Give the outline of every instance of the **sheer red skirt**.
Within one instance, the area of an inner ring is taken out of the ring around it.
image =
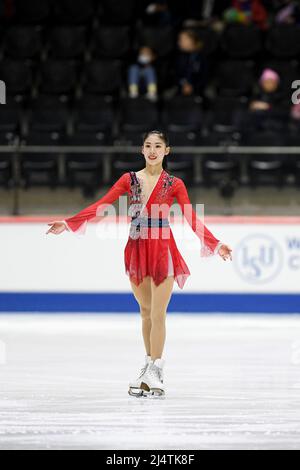
[[[169,239],[155,238],[139,238],[135,239],[129,238],[124,251],[125,271],[131,281],[138,285],[143,281],[144,277],[151,276],[155,284],[158,285],[169,276],[174,276],[175,280],[180,288],[182,289],[190,273],[189,269],[178,249],[171,230]]]

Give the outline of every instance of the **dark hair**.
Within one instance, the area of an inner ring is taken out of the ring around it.
[[[144,144],[147,138],[151,135],[157,135],[165,144],[167,148],[169,145],[169,139],[166,133],[159,130],[153,130],[146,132],[143,136],[143,144]],[[167,170],[168,166],[167,156],[166,154],[163,160],[162,166],[164,170]]]
[[[196,31],[192,29],[187,28],[182,30],[181,30],[179,34],[185,34],[192,40],[195,45],[199,48],[204,45],[200,37]]]

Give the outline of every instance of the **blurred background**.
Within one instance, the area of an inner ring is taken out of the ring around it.
[[[0,7],[0,79],[6,83],[6,106],[0,106],[0,210],[2,215],[73,213],[103,194],[124,171],[142,169],[145,162],[138,152],[143,131],[160,127],[168,132],[173,150],[169,163],[169,171],[185,180],[190,189],[192,202],[205,202],[207,214],[278,215],[298,215],[300,175],[299,141],[300,105],[292,104],[293,82],[299,78],[300,40],[300,15],[298,2],[285,0],[189,0],[185,1],[101,0],[1,0]]]

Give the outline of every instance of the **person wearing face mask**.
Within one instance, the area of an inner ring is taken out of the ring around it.
[[[146,93],[147,98],[153,101],[157,101],[157,78],[155,69],[154,64],[156,56],[153,50],[150,47],[142,46],[139,51],[136,63],[131,65],[128,70],[128,76],[129,96],[132,98],[137,98],[140,93]]]

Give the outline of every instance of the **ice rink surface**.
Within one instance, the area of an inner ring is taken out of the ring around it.
[[[144,351],[141,333],[141,322],[138,315],[58,315],[11,315],[0,315],[0,449],[243,449],[300,449],[300,315],[202,315],[168,314],[166,347],[164,351],[166,395],[164,400],[132,397],[128,396],[128,382],[136,377],[144,363]]]

